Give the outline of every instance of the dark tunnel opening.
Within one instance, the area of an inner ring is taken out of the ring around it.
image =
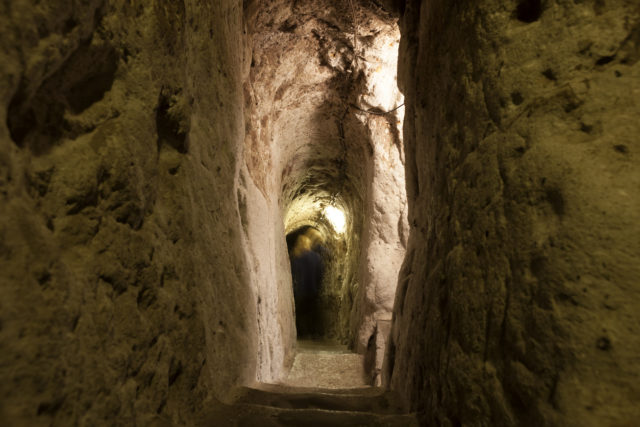
[[[330,252],[324,243],[321,233],[315,228],[311,226],[305,226],[297,229],[286,236],[287,247],[291,266],[292,282],[295,306],[295,320],[298,339],[319,339],[326,334],[322,313],[323,308],[321,296],[326,268],[330,262]]]

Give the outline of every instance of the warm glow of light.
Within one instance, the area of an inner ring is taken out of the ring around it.
[[[324,208],[324,215],[329,221],[336,232],[340,234],[344,233],[346,229],[346,219],[343,211],[331,205]]]

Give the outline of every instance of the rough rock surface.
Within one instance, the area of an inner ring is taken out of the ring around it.
[[[276,197],[266,198],[252,180],[245,165],[241,172],[240,184],[237,191],[244,236],[244,248],[249,255],[247,260],[250,270],[251,288],[256,290],[256,317],[258,332],[257,367],[256,376],[257,381],[272,382],[281,379],[293,361],[293,353],[296,337],[290,267],[284,240],[284,229]]]
[[[250,286],[236,191],[244,129],[242,107],[242,8],[240,2],[187,0],[173,2],[52,0],[45,2],[21,0],[1,3],[0,16],[0,203],[0,418],[12,425],[148,425],[156,421],[190,426],[209,396],[224,400],[231,385],[255,378],[257,340],[255,293]]]
[[[640,170],[637,157],[640,149],[640,9],[636,1],[460,1],[408,1],[401,22],[402,37],[399,82],[406,96],[405,137],[410,238],[398,288],[386,374],[392,388],[402,392],[411,408],[422,412],[422,421],[430,425],[633,425],[637,423],[640,376],[638,353],[640,346],[640,262]]]
[[[379,353],[387,345],[386,382],[427,425],[635,425],[638,418],[640,325],[640,170],[637,158],[640,147],[640,10],[637,0],[341,0],[81,0],[14,0],[0,2],[0,227],[0,417],[12,425],[195,425],[209,407],[227,409],[241,422],[297,423],[312,414],[328,424],[336,418],[319,410],[249,407],[245,414],[230,406],[234,386],[283,378],[294,354],[295,322],[285,234],[303,225],[317,226],[333,256],[324,299],[330,324],[326,334],[367,353],[374,375],[379,367]],[[394,19],[379,4],[401,16],[399,81],[407,103],[403,110],[395,85],[384,83],[393,62],[384,52],[398,39]],[[346,233],[336,233],[321,212],[330,203],[347,214]],[[406,246],[389,340],[384,339],[398,265]],[[344,423],[387,422],[383,416],[341,413]],[[404,138],[397,132],[404,113]],[[406,194],[396,186],[406,180]]]

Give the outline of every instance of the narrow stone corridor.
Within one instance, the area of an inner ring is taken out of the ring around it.
[[[637,0],[0,0],[0,421],[6,426],[310,426],[636,426],[640,411],[640,13]]]

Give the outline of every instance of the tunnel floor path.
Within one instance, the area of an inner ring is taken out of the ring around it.
[[[214,408],[208,413],[202,425],[207,426],[288,426],[352,426],[419,426],[415,415],[403,413],[402,406],[395,395],[380,388],[372,387],[367,384],[361,355],[351,353],[346,347],[328,342],[310,341],[297,341],[297,351],[293,365],[287,377],[281,384],[255,384],[250,387],[241,387],[236,392],[232,405],[220,405]]]
[[[331,389],[339,389],[360,388],[368,386],[364,369],[363,356],[349,351],[347,346],[324,341],[298,340],[297,345],[297,351],[293,365],[284,383],[285,385],[297,387],[313,387]]]

